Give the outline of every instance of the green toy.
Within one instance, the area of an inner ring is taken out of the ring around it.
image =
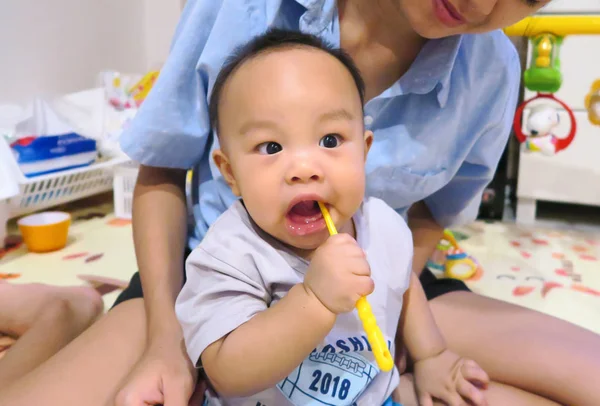
[[[531,38],[532,48],[530,66],[524,73],[524,81],[525,87],[532,91],[552,94],[558,91],[562,84],[562,74],[560,70],[561,66],[559,52],[564,38],[551,34],[542,34]]]

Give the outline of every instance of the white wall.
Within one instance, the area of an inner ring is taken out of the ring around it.
[[[12,102],[23,103],[37,95],[48,96],[79,90],[96,86],[98,72],[106,69],[142,73],[151,68],[158,68],[167,56],[170,40],[179,15],[181,0],[0,0],[0,102]]]
[[[145,4],[145,27],[146,65],[148,69],[154,69],[159,68],[167,58],[173,34],[180,15],[184,3],[180,0],[143,0]]]
[[[591,11],[595,12],[600,4],[600,0],[552,0],[548,5],[543,8],[542,13],[588,13]]]

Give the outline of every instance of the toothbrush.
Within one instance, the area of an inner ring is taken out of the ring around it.
[[[361,297],[356,304],[358,315],[361,320],[376,361],[380,369],[385,372],[390,371],[394,365],[394,361],[388,348],[384,337],[378,325],[369,303],[366,297]],[[330,235],[337,235],[337,230],[326,207],[321,202],[317,202],[322,213]]]

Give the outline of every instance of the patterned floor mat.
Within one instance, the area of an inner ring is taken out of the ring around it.
[[[537,227],[533,228],[524,228],[512,224],[479,222],[457,230],[455,235],[461,239],[460,245],[481,264],[483,270],[466,282],[473,291],[491,297],[537,310],[572,322],[600,334],[600,233],[575,231]]]
[[[454,230],[461,246],[481,264],[483,270],[466,282],[475,292],[553,315],[600,333],[600,234],[544,228],[522,228],[513,224],[476,222],[472,225]],[[90,201],[67,207],[75,219],[70,231],[69,243],[63,250],[47,254],[31,254],[18,242],[0,253],[0,279],[12,283],[40,282],[57,285],[93,285],[104,294],[105,308],[110,307],[133,273],[137,270],[129,221],[115,219],[110,201],[104,196],[104,200]]]
[[[134,252],[130,221],[116,219],[112,213],[112,204],[107,196],[74,205],[65,206],[58,209],[70,211],[74,220],[70,230],[67,246],[59,251],[43,254],[30,253],[20,241],[15,225],[11,224],[9,228],[9,246],[0,251],[0,279],[12,283],[24,283],[37,282],[64,286],[81,285],[85,284],[93,286],[103,294],[106,310],[110,307],[119,293],[127,284],[130,277],[137,269]]]

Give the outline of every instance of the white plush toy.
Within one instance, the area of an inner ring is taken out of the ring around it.
[[[552,132],[559,124],[560,120],[558,112],[555,108],[549,105],[539,105],[532,108],[526,124],[526,128],[528,133],[527,140],[525,143],[526,149],[530,151],[540,152],[546,155],[552,155],[556,153],[556,138]]]

